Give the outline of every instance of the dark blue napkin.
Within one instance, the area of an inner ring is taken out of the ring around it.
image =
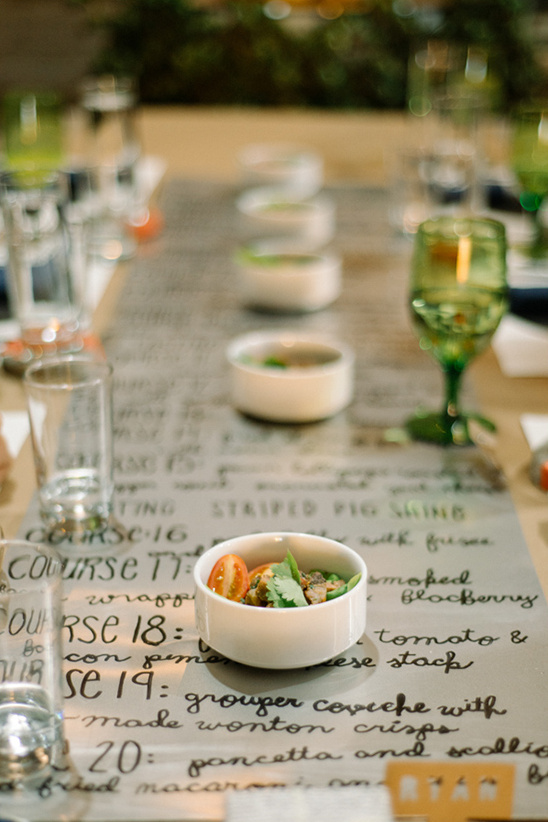
[[[6,273],[4,265],[0,265],[0,320],[9,318],[10,314],[7,302],[6,285]]]
[[[514,288],[510,289],[510,312],[518,316],[542,325],[548,326],[548,288],[540,287],[533,287],[531,288]]]

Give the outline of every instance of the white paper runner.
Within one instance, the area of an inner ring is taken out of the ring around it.
[[[515,818],[543,818],[548,807],[548,666],[547,607],[508,492],[492,482],[479,450],[386,444],[378,435],[388,425],[400,425],[420,401],[437,405],[442,383],[439,371],[413,338],[405,303],[408,263],[390,244],[378,191],[336,190],[339,225],[337,240],[345,258],[343,293],[328,311],[291,319],[253,314],[239,305],[231,266],[235,221],[230,188],[179,180],[165,187],[163,203],[167,223],[159,254],[137,256],[104,344],[115,373],[116,523],[81,550],[66,539],[64,661],[65,726],[76,774],[57,773],[57,793],[71,805],[86,799],[80,821],[155,822],[223,819],[234,795],[260,798],[262,790],[373,788],[382,783],[388,761],[464,763],[504,761],[516,767]],[[232,663],[200,640],[194,622],[192,573],[196,558],[217,542],[240,534],[273,530],[313,532],[340,540],[364,556],[368,569],[367,626],[360,640],[335,659],[307,669],[269,672]],[[230,338],[247,330],[291,326],[346,338],[357,351],[356,396],[347,411],[316,425],[276,426],[243,417],[232,406],[224,351]],[[45,534],[34,498],[21,529],[21,535],[40,540]],[[39,801],[26,818],[52,819]]]

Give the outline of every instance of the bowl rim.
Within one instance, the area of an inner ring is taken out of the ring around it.
[[[233,537],[216,544],[203,553],[196,562],[193,571],[194,586],[205,596],[213,601],[222,603],[222,607],[234,608],[247,613],[253,606],[227,599],[217,594],[204,583],[199,573],[204,567],[209,553],[213,551],[218,552],[222,546],[227,548],[219,556],[230,553],[239,553],[235,550],[229,550],[242,540],[251,542],[257,538],[292,537],[309,541],[318,540],[325,545],[331,544],[343,550],[344,555],[349,556],[354,559],[361,572],[361,580],[347,593],[355,596],[359,594],[362,588],[366,587],[368,571],[366,562],[359,553],[346,544],[330,538],[304,532],[280,531],[271,531],[263,532],[259,531]],[[289,613],[298,619],[297,613],[309,613],[308,607],[301,608],[258,608],[261,613],[275,613],[279,615],[276,619],[282,618],[287,619]],[[328,608],[337,607],[346,597],[346,595],[324,602],[319,603],[312,607],[317,608],[321,607],[323,612]],[[205,575],[208,576],[213,567],[213,563]]]
[[[270,331],[251,331],[233,338],[228,344],[225,351],[227,360],[231,366],[249,374],[255,374],[268,375],[278,379],[305,379],[317,376],[321,374],[329,374],[340,369],[353,366],[355,359],[354,351],[348,344],[333,337],[317,334],[282,329]],[[322,350],[327,349],[337,354],[336,358],[328,362],[309,366],[305,369],[288,366],[282,369],[242,362],[238,358],[246,349],[257,345],[282,344],[284,340],[290,341],[294,344],[304,343]]]
[[[279,206],[275,211],[266,213],[266,218],[274,221],[285,218],[288,212],[297,210],[297,216],[334,211],[334,204],[330,197],[321,192],[302,197],[299,193],[283,187],[272,185],[264,185],[245,190],[236,200],[236,206],[239,212],[246,216],[262,219],[265,217],[265,207],[271,205]]]
[[[309,275],[311,269],[320,268],[323,274],[326,268],[335,269],[341,267],[341,257],[333,252],[319,249],[312,250],[305,247],[283,248],[252,248],[249,244],[242,247],[240,256],[236,255],[235,262],[240,268],[248,270],[273,271],[277,277],[284,274],[278,270],[283,266],[294,267],[297,272]],[[262,258],[279,258],[276,263],[269,266],[262,263]],[[291,258],[308,258],[292,266]],[[249,252],[249,257],[244,256],[246,248]],[[294,279],[295,274],[291,274]]]
[[[290,161],[294,163],[296,159],[306,167],[311,161],[316,168],[322,164],[322,157],[314,148],[297,142],[283,141],[273,142],[258,142],[248,143],[239,150],[237,154],[238,163],[245,169],[249,168],[253,170],[256,164],[262,163],[266,160],[283,163]]]

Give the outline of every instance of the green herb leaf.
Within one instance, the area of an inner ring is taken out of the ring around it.
[[[268,367],[283,368],[281,369],[287,368],[287,364],[282,360],[273,355],[267,357],[262,361],[262,365]]]
[[[287,554],[284,560],[283,558],[282,561],[270,566],[270,570],[271,570],[273,574],[282,577],[292,577],[291,568],[287,559]]]
[[[271,565],[271,569],[272,573],[276,576],[292,578],[291,570],[285,558],[281,563]]]
[[[302,607],[308,604],[299,583],[296,582],[292,577],[277,575],[276,574],[267,582],[267,599],[276,607]]]
[[[286,556],[282,562],[271,566],[272,574],[284,577],[289,577],[294,579],[300,587],[301,577],[297,562],[289,550],[288,549]]]
[[[299,569],[296,560],[288,549],[285,561],[289,566],[291,573],[292,578],[300,585],[301,581],[301,577]]]

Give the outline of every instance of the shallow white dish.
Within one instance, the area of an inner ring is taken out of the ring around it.
[[[287,331],[259,331],[243,335],[229,342],[226,354],[229,365],[232,403],[242,412],[251,416],[275,422],[292,423],[313,422],[333,416],[347,406],[352,398],[354,386],[354,352],[345,344],[323,336]],[[316,360],[318,364],[308,365],[290,365],[286,367],[264,364],[272,361],[289,362]]]
[[[236,206],[240,216],[240,232],[244,240],[251,240],[266,237],[276,237],[296,239],[308,249],[318,248],[326,244],[333,238],[335,230],[335,206],[331,198],[323,194],[305,198],[274,187],[261,187],[248,190],[237,199]]]
[[[283,669],[300,668],[319,664],[344,652],[364,634],[366,622],[366,603],[367,569],[364,561],[355,551],[336,541],[308,534],[285,532],[268,532],[237,537],[216,545],[199,558],[194,569],[196,627],[201,638],[213,649],[236,662],[260,668]],[[328,602],[297,608],[264,608],[254,607],[225,599],[207,587],[207,580],[216,561],[225,554],[236,554],[242,558],[250,570],[265,562],[282,561],[289,550],[295,558],[300,569],[306,572],[314,568],[324,568],[348,579],[361,572],[361,580],[348,592]]]
[[[323,184],[323,160],[315,151],[299,146],[286,143],[258,144],[246,145],[239,154],[238,159],[243,184],[247,186],[259,186],[268,185],[296,192],[302,196],[311,196],[317,193]]]
[[[339,296],[341,289],[341,257],[335,254],[307,251],[296,245],[286,245],[280,248],[275,244],[264,243],[256,248],[250,247],[242,249],[236,259],[237,288],[243,302],[251,307],[278,312],[309,312],[319,310],[329,305]]]

